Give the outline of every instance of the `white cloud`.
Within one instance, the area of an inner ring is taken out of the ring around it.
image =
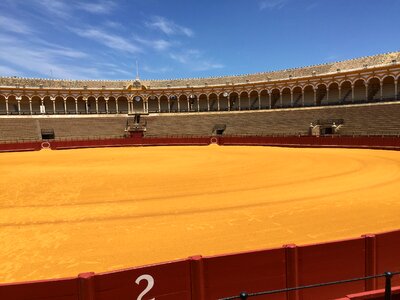
[[[147,47],[152,48],[159,51],[163,51],[171,47],[172,47],[172,43],[163,39],[157,39],[153,40],[136,37],[135,40],[143,45]]]
[[[71,17],[72,13],[72,7],[69,3],[62,0],[36,0],[36,1],[42,8],[46,10],[52,15],[49,16],[55,16],[64,19],[68,19]]]
[[[101,2],[93,3],[77,3],[76,8],[95,14],[108,14],[112,12],[115,9],[116,5],[114,2],[110,1],[99,1]]]
[[[184,65],[188,68],[194,71],[205,71],[213,69],[219,69],[224,67],[224,65],[217,63],[212,62],[204,58],[202,54],[199,50],[195,49],[189,49],[185,51],[178,53],[171,53],[169,54],[170,58]]]
[[[0,15],[0,31],[5,31],[17,33],[22,34],[28,34],[32,33],[32,29],[29,27],[24,23],[15,19]]]
[[[78,35],[95,41],[109,48],[120,51],[132,53],[135,54],[143,51],[142,50],[141,47],[137,46],[127,39],[123,37],[113,34],[108,33],[102,30],[93,28],[82,29],[76,28],[70,28],[71,31]]]
[[[279,9],[283,7],[289,1],[287,0],[263,0],[259,2],[259,6],[260,10],[269,9]]]
[[[144,64],[143,68],[142,68],[144,72],[156,74],[160,73],[164,73],[172,71],[173,70],[169,67],[152,67],[145,65]]]
[[[159,16],[155,16],[153,17],[152,17],[150,22],[146,22],[145,25],[150,28],[158,30],[168,35],[184,35],[188,37],[193,37],[194,33],[190,28],[184,27],[176,24],[172,21],[168,20],[165,18]]]

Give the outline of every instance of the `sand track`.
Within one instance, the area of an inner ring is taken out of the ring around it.
[[[289,243],[310,243],[355,237],[368,232],[377,232],[400,228],[400,152],[388,151],[329,149],[300,149],[257,147],[178,147],[118,148],[6,153],[0,155],[0,282],[30,280],[74,275],[86,271],[98,272],[180,258],[197,254],[207,255],[280,246]]]

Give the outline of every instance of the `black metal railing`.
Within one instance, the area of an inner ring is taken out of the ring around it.
[[[392,300],[392,277],[400,274],[400,272],[384,272],[386,273],[376,275],[356,278],[349,279],[345,280],[341,280],[323,283],[308,285],[296,287],[281,289],[266,291],[250,293],[245,292],[241,292],[239,295],[222,298],[218,300],[232,300],[237,299],[246,300],[250,298],[255,297],[276,294],[280,293],[284,293],[301,290],[329,286],[348,283],[373,279],[385,277],[385,287],[384,300]],[[363,290],[359,292],[364,292]]]

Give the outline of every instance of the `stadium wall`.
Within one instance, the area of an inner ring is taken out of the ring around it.
[[[105,273],[83,273],[76,277],[54,280],[7,284],[0,284],[0,299],[15,300],[35,300],[39,299],[64,300],[101,300],[112,299],[147,300],[152,299],[175,300],[208,300],[238,295],[243,291],[256,292],[362,277],[381,273],[385,271],[400,271],[400,230],[373,235],[365,235],[359,238],[304,246],[286,245],[280,248],[207,257],[197,256],[175,261]],[[348,283],[259,297],[255,299],[294,300],[305,299],[383,299],[380,289],[384,287],[384,281],[372,279]],[[395,288],[394,293],[399,294],[399,289]],[[398,284],[398,277],[393,282]]]
[[[144,146],[204,146],[212,144],[217,144],[223,146],[235,145],[252,146],[271,146],[294,147],[324,147],[347,148],[362,148],[375,149],[400,150],[400,137],[388,137],[372,136],[368,137],[362,136],[326,136],[322,137],[308,136],[245,136],[227,136],[219,137],[215,136],[193,137],[181,136],[183,137],[148,137],[100,139],[76,140],[65,140],[11,143],[0,143],[0,152],[23,151],[31,151],[45,149],[50,149],[54,150],[84,148],[109,147]]]

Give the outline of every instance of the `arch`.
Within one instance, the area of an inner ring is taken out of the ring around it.
[[[6,97],[4,95],[0,94],[0,115],[4,115],[7,114],[6,99]]]
[[[226,97],[225,94],[224,96],[225,92],[221,92],[219,95],[219,111],[225,111],[229,110],[229,93]]]
[[[317,106],[326,105],[327,103],[327,98],[326,100],[327,94],[327,88],[326,84],[322,83],[320,84],[318,84],[315,93],[316,91],[316,104]]]
[[[133,97],[132,104],[132,113],[139,113],[144,112],[144,101],[143,97],[136,95]]]
[[[168,97],[165,95],[161,95],[159,99],[159,102],[160,112],[164,113],[169,111],[168,103],[169,101],[168,102]]]
[[[153,95],[149,95],[147,99],[148,105],[148,112],[151,113],[159,112],[159,109],[158,104],[159,100],[157,96]]]
[[[209,99],[209,105],[210,111],[217,111],[218,109],[218,95],[215,93],[211,93],[211,95],[210,93],[208,97]]]
[[[281,90],[281,94],[282,100],[281,98],[282,106],[282,107],[287,108],[292,106],[292,98],[291,89],[288,87],[286,87]]]
[[[340,103],[344,103],[352,101],[352,84],[349,80],[345,80],[340,83],[339,100]]]
[[[27,115],[29,115],[31,113],[30,110],[30,99],[29,97],[24,95],[24,96],[21,97],[20,104],[20,114]]]
[[[299,107],[303,105],[303,92],[301,87],[299,86],[295,86],[297,87],[293,87],[292,91],[293,95],[293,107]]]
[[[100,96],[97,98],[98,106],[98,112],[99,114],[103,114],[107,113],[107,105],[105,99],[105,97],[104,96]]]
[[[254,90],[249,92],[249,104],[250,102],[249,108],[250,110],[259,109],[260,109],[259,95],[258,91]]]
[[[198,98],[199,100],[199,109],[197,110],[202,111],[208,111],[208,96],[205,94],[200,94]]]
[[[45,114],[55,114],[55,108],[53,104],[55,104],[51,99],[51,97],[49,96],[44,96],[43,99],[43,104],[45,108]]]
[[[34,115],[42,114],[40,109],[42,102],[42,98],[36,95],[35,95],[31,98],[32,112],[30,112]],[[52,110],[52,106],[50,111],[49,109],[49,112],[53,111]],[[47,113],[47,110],[45,110],[45,113]]]
[[[19,114],[18,101],[17,103],[16,96],[14,95],[10,95],[8,98],[8,104],[9,114]]]
[[[314,106],[315,104],[315,90],[313,85],[309,84],[310,85],[306,85],[303,89],[303,106]]]
[[[239,108],[239,94],[236,92],[231,92],[229,95],[228,111],[229,110],[238,110]]]
[[[380,78],[376,77],[372,77],[371,79],[370,77],[367,83],[368,83],[367,99],[366,100],[370,101],[374,101],[382,99],[381,82]]]
[[[268,90],[261,90],[259,94],[260,98],[260,109],[266,109],[270,108],[269,95],[269,94]]]
[[[179,111],[181,112],[185,112],[189,110],[188,96],[185,94],[181,94],[180,96],[179,94],[178,101]]]
[[[118,113],[117,106],[117,101],[115,97],[113,96],[109,96],[108,99],[107,103],[108,105],[108,110],[109,114],[116,114]]]
[[[239,110],[249,110],[250,106],[250,100],[249,93],[246,91],[241,91],[239,95]]]
[[[87,113],[90,114],[96,114],[97,112],[96,102],[96,98],[93,96],[89,96],[87,99]]]
[[[271,108],[281,107],[281,103],[280,90],[278,88],[275,88],[271,90]]]
[[[128,100],[126,96],[121,95],[116,98],[116,104],[118,109],[117,113],[124,114],[128,114],[129,112],[128,104]]]
[[[340,100],[339,97],[339,84],[336,82],[332,82],[328,85],[327,90],[326,103],[327,105],[340,103],[339,102]]]
[[[394,76],[392,75],[387,75],[382,78],[382,98],[386,100],[391,100],[396,98],[395,91],[396,90],[395,86],[396,80]]]
[[[355,80],[353,83],[353,91],[352,102],[362,102],[367,100],[367,94],[366,85],[366,81],[363,79],[362,78]]]

